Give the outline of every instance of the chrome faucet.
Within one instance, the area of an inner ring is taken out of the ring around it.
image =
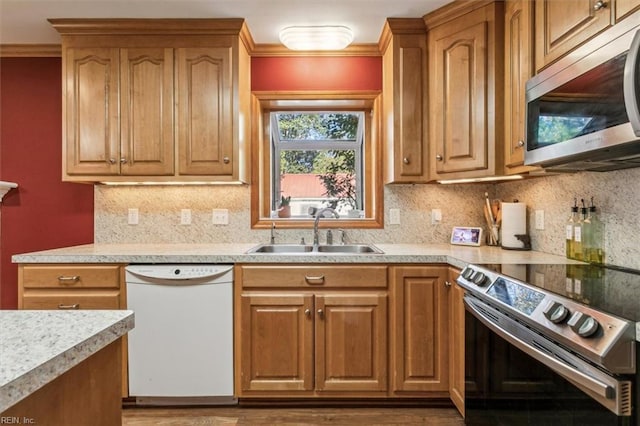
[[[319,243],[319,237],[318,228],[319,222],[321,217],[324,217],[324,212],[329,212],[337,219],[339,219],[339,215],[336,210],[327,207],[327,208],[320,209],[317,213],[314,223],[313,232],[313,247],[317,247]]]

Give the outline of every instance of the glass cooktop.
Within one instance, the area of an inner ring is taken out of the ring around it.
[[[590,265],[538,264],[522,265],[498,264],[490,265],[484,264],[483,267],[487,268],[537,287],[574,300],[578,302],[631,321],[640,321],[640,271],[615,267],[606,267]]]

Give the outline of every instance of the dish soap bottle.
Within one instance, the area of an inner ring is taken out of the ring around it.
[[[578,212],[577,199],[574,198],[574,205],[571,209],[571,214],[566,224],[565,236],[566,244],[566,257],[573,259],[574,257],[573,239],[574,233],[574,227],[578,219]]]

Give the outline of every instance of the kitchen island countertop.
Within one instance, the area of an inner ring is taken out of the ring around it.
[[[127,333],[134,325],[134,315],[132,311],[126,310],[45,311],[30,311],[0,310],[0,413],[33,393]]]

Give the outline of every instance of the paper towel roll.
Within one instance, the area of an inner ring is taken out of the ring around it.
[[[526,204],[521,202],[509,203],[502,202],[501,205],[502,216],[501,235],[500,241],[503,248],[514,249],[522,249],[525,247],[524,243],[515,237],[516,234],[527,234],[526,225]]]

